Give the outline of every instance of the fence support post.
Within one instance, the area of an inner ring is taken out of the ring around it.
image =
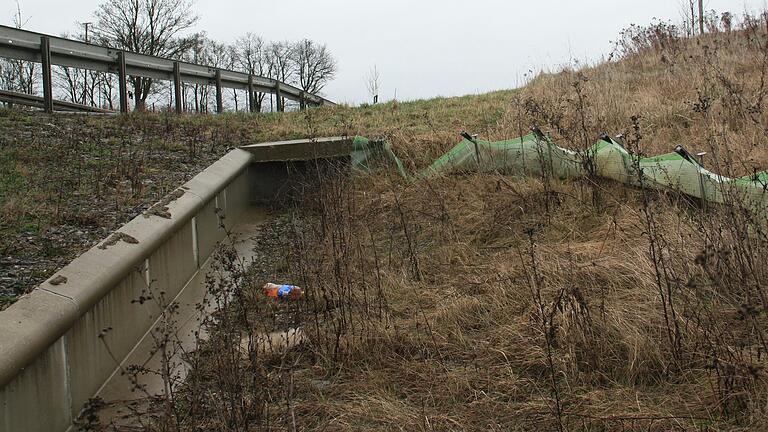
[[[215,74],[216,94],[216,99],[217,113],[219,114],[223,113],[223,96],[222,91],[221,74],[221,70],[217,69]]]
[[[175,61],[173,68],[173,77],[175,106],[175,110],[177,114],[181,114],[183,110],[182,97],[180,65],[178,61]]]
[[[47,113],[53,113],[52,77],[51,68],[50,39],[46,36],[41,36],[41,53],[42,73],[43,83],[44,105],[44,111]]]
[[[278,112],[284,112],[284,109],[282,96],[279,82],[276,82],[275,86],[275,90],[276,106]]]
[[[123,51],[117,52],[119,90],[120,108],[120,113],[128,113],[128,105],[127,80],[125,54]]]
[[[251,113],[255,112],[255,99],[253,81],[253,75],[249,74],[248,81],[247,89],[248,93],[248,102],[249,110]]]

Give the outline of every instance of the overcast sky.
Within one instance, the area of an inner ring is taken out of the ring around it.
[[[211,38],[229,42],[239,35],[251,31],[271,40],[293,40],[308,38],[327,44],[338,60],[339,72],[336,80],[326,87],[325,92],[330,99],[340,102],[358,103],[368,98],[364,79],[373,65],[377,65],[381,78],[381,98],[390,99],[396,95],[401,100],[458,95],[517,87],[528,72],[555,68],[572,60],[597,61],[608,54],[620,30],[632,23],[647,24],[655,17],[677,21],[681,19],[681,0],[321,0],[197,0],[193,6],[201,18],[195,30],[205,30]],[[20,0],[23,14],[29,19],[26,29],[56,35],[77,29],[77,23],[90,20],[99,0]],[[707,9],[739,13],[765,8],[765,0],[705,0]],[[0,0],[0,24],[11,25],[16,6],[15,0]]]

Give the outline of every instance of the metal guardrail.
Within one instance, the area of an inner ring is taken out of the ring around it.
[[[38,96],[4,90],[0,90],[0,102],[29,106],[37,108],[45,108],[45,99]],[[55,111],[74,112],[97,113],[115,113],[113,111],[85,105],[53,99],[53,107]]]
[[[317,95],[307,93],[296,87],[274,79],[240,72],[115,49],[0,25],[0,57],[41,63],[43,68],[44,110],[53,111],[51,65],[70,67],[117,74],[119,78],[120,107],[122,112],[128,111],[127,75],[138,76],[160,80],[173,81],[177,112],[181,112],[181,83],[188,83],[217,86],[217,112],[223,112],[222,88],[238,89],[247,91],[249,96],[249,106],[253,110],[254,92],[271,93],[276,95],[278,100],[278,111],[284,110],[281,97],[299,102],[301,106],[315,106],[334,103],[329,100]]]

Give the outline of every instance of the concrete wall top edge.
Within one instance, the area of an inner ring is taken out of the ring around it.
[[[301,140],[256,144],[242,147],[242,149],[252,154],[254,162],[283,161],[301,161],[349,156],[353,149],[353,142],[350,138],[338,137],[336,138],[328,138],[313,140]]]
[[[0,368],[0,387],[5,386],[54,341],[60,337],[60,327],[69,328],[79,315],[78,307],[71,300],[56,294],[40,290],[36,290],[19,299],[12,307],[3,311],[0,323]]]
[[[276,146],[296,144],[302,144],[302,145],[318,143],[328,142],[347,141],[351,141],[351,137],[338,136],[336,137],[326,137],[310,139],[301,139],[280,141],[251,144],[240,147],[244,149],[256,148],[268,146]]]
[[[165,241],[196,215],[198,211],[248,166],[254,156],[245,151],[237,149],[230,152],[170,195],[120,228],[114,233],[58,271],[34,290],[0,313],[0,387],[4,386],[70,328],[74,321],[90,309],[128,274],[139,266]]]
[[[76,258],[37,288],[72,299],[79,308],[81,314],[90,309],[95,304],[128,274],[141,266],[146,258],[185,223],[202,207],[203,203],[198,197],[191,194],[185,194],[168,203],[155,210],[155,214],[147,214],[141,215],[124,225],[108,238]],[[53,283],[56,279],[66,278],[65,282]],[[161,212],[171,217],[156,215]]]
[[[208,168],[183,185],[182,188],[189,193],[197,196],[205,203],[211,200],[247,167],[252,162],[253,157],[249,152],[238,149],[230,151],[230,152]]]

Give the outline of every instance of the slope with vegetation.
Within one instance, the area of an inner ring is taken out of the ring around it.
[[[416,136],[436,154],[457,136],[450,131],[463,129],[478,130],[492,124],[502,112],[511,91],[480,96],[384,105],[369,109],[343,107],[314,109],[303,112],[255,115],[230,113],[218,116],[177,116],[170,114],[136,113],[119,117],[84,116],[59,114],[51,116],[28,111],[0,110],[0,299],[0,308],[31,289],[54,271],[220,157],[231,147],[259,142],[307,137],[363,134],[389,136],[396,132]]]
[[[564,183],[548,178],[520,178],[488,173],[433,178],[411,183],[386,170],[372,175],[324,182],[319,193],[293,206],[278,235],[267,235],[265,251],[285,251],[230,282],[238,301],[215,318],[214,325],[220,332],[193,357],[201,363],[176,408],[197,407],[216,394],[226,394],[239,404],[210,404],[200,411],[160,411],[164,426],[221,429],[262,427],[295,430],[760,430],[766,429],[766,273],[762,261],[768,249],[765,214],[752,214],[737,202],[715,207],[674,193],[634,189],[590,178]],[[552,132],[556,144],[583,150],[603,131],[624,135],[628,148],[636,154],[660,154],[681,142],[693,153],[707,152],[704,162],[712,171],[733,177],[767,169],[764,99],[768,49],[765,18],[746,17],[740,30],[727,29],[692,39],[680,38],[675,27],[665,24],[630,29],[618,45],[619,61],[539,76],[518,92],[414,103],[384,105],[353,110],[319,111],[303,114],[307,134],[341,131],[385,135],[412,169],[425,166],[457,142],[456,132],[464,128],[493,140],[523,135],[533,123]],[[277,306],[260,297],[258,287],[266,280],[288,280],[309,288],[304,303]],[[300,328],[306,340],[293,347],[263,347],[260,334]]]
[[[156,404],[131,408],[132,416],[149,430],[763,430],[768,426],[766,372],[766,270],[762,263],[768,249],[765,215],[754,215],[734,203],[714,207],[673,193],[634,189],[589,178],[565,183],[548,178],[519,178],[492,173],[439,177],[411,183],[384,169],[368,175],[331,177],[320,184],[318,193],[292,204],[259,235],[259,259],[248,269],[226,250],[217,268],[228,271],[229,279],[210,282],[212,299],[225,307],[209,321],[210,339],[184,358],[195,368],[185,382],[171,380]],[[130,131],[129,146],[154,156],[141,159],[139,193],[128,195],[126,161],[107,163],[99,175],[100,150],[121,148],[108,140],[86,141],[96,150],[71,152],[84,180],[76,183],[68,170],[56,167],[70,187],[58,189],[32,174],[53,165],[42,146],[23,134],[2,144],[3,159],[17,174],[2,180],[3,245],[15,245],[32,217],[44,232],[75,220],[83,211],[81,194],[97,187],[114,208],[128,209],[163,192],[168,172],[183,178],[229,144],[325,135],[384,136],[411,170],[426,166],[454,145],[462,129],[492,140],[524,135],[533,124],[551,132],[557,144],[579,150],[589,147],[601,132],[622,133],[630,151],[650,155],[668,152],[674,144],[683,143],[692,153],[707,152],[704,162],[712,171],[734,177],[768,169],[765,99],[768,71],[768,22],[762,17],[745,17],[738,29],[728,26],[692,39],[681,37],[674,26],[666,24],[632,28],[621,36],[614,61],[537,76],[523,89],[485,95],[360,107],[329,107],[283,115],[196,117],[142,115],[89,119],[91,129]],[[307,288],[305,300],[276,304],[264,299],[258,289],[266,281],[289,281]],[[265,346],[262,335],[299,328],[303,338],[298,344]],[[6,112],[5,135],[39,116]],[[55,136],[60,149],[74,148],[80,138]],[[72,123],[66,118],[52,117],[51,124]],[[82,427],[98,428],[93,418]]]

